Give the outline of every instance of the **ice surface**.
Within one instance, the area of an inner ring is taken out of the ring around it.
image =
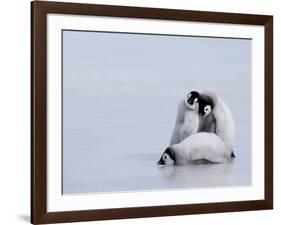
[[[251,181],[251,40],[211,38],[161,36],[64,31],[63,94],[63,194],[80,193],[154,190],[177,188],[189,188],[250,185]],[[169,142],[176,117],[177,104],[191,90],[203,91],[210,90],[215,92],[222,97],[232,110],[236,124],[235,159],[227,164],[193,164],[185,166],[165,167],[157,167],[156,163]]]

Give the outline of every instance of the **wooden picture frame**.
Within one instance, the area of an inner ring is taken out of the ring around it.
[[[265,15],[255,15],[211,12],[165,9],[131,7],[87,4],[67,3],[36,1],[31,3],[31,118],[31,223],[36,224],[101,220],[106,220],[128,218],[151,217],[225,212],[255,210],[273,209],[273,17]],[[264,61],[264,83],[265,91],[264,96],[265,102],[264,117],[265,121],[264,126],[265,131],[264,142],[264,199],[260,200],[253,200],[229,202],[186,204],[158,206],[138,207],[103,209],[54,212],[47,212],[47,97],[47,27],[47,14],[54,14],[93,15],[97,16],[131,18],[154,19],[166,21],[187,21],[232,24],[238,24],[259,25],[264,27],[264,38],[265,42]]]

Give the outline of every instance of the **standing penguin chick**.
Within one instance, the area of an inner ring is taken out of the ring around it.
[[[200,94],[199,105],[199,112],[200,110],[200,100],[202,103],[202,100],[212,101],[213,105],[212,113],[213,115],[213,119],[206,122],[204,116],[200,116],[200,123],[199,132],[205,130],[203,129],[205,125],[210,128],[215,126],[215,132],[225,144],[226,145],[230,156],[235,157],[233,150],[235,135],[235,125],[233,117],[231,112],[229,108],[222,98],[218,96],[212,92],[204,92]],[[203,127],[202,125],[201,127],[201,123],[204,125]],[[212,123],[215,124],[215,125],[212,125]],[[201,107],[201,111],[202,113],[202,109]]]
[[[201,132],[199,133],[193,134],[180,143],[173,145],[169,147],[165,150],[157,164],[160,165],[183,165],[187,164],[192,161],[204,159],[214,163],[223,163],[227,162],[230,157],[228,153],[227,147],[223,141],[214,133]]]
[[[189,93],[185,99],[181,101],[178,107],[177,116],[175,125],[170,141],[170,145],[176,144],[181,142],[182,141],[190,135],[197,132],[199,124],[199,117],[195,109],[196,109],[197,101],[198,101],[199,93],[195,91],[193,91]]]

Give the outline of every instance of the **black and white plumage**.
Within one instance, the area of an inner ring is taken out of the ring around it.
[[[199,95],[197,107],[195,111],[200,117],[197,132],[193,132],[184,139],[179,138],[173,143],[173,136],[172,136],[170,147],[165,150],[157,164],[159,165],[184,165],[191,161],[204,159],[216,163],[223,163],[228,161],[231,157],[235,157],[233,149],[235,134],[235,126],[232,114],[229,108],[221,98],[212,92],[204,92]],[[184,115],[179,114],[186,111],[179,108],[178,112],[176,125],[183,121],[184,121]],[[174,130],[173,135],[176,131],[180,134],[180,131]],[[184,127],[184,123],[182,122],[180,126]]]
[[[179,143],[182,141],[190,135],[197,132],[198,131],[199,121],[199,117],[197,112],[196,111],[197,99],[198,101],[199,93],[197,92],[193,91],[189,93],[185,99],[181,101],[179,105],[178,104],[177,116],[173,132],[170,141],[170,145],[177,144],[175,143]]]
[[[223,99],[214,93],[212,92],[204,92],[200,94],[199,103],[199,108],[200,106],[200,100],[204,100],[211,101],[213,105],[212,111],[211,114],[212,117],[208,116],[206,117],[210,119],[206,119],[204,115],[200,116],[200,120],[199,131],[213,130],[214,128],[215,132],[226,145],[228,152],[229,150],[228,154],[235,158],[233,151],[235,135],[235,125],[233,117],[231,111],[227,105],[223,100]]]
[[[199,123],[198,132],[207,132],[216,133],[216,119],[213,113],[212,112],[214,108],[214,101],[209,96],[201,95],[200,95],[198,99],[198,113],[200,117],[199,119]]]
[[[199,160],[207,160],[214,163],[223,163],[228,161],[230,157],[229,153],[228,148],[218,135],[214,133],[200,132],[191,135],[180,143],[171,146],[166,149],[158,162],[158,165],[183,165],[187,164],[192,161]]]

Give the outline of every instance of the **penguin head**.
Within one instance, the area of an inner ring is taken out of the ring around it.
[[[199,93],[195,91],[191,91],[187,96],[185,100],[185,103],[187,107],[191,109],[195,109],[196,107],[196,103],[198,102],[199,94]]]
[[[198,105],[199,103],[198,112],[199,116],[203,117],[209,115],[212,111],[214,107],[214,103],[212,99],[208,96],[203,96],[201,95],[198,99]]]
[[[157,165],[162,166],[160,165],[164,166],[165,165],[170,166],[175,164],[175,155],[174,150],[170,147],[166,148],[166,149],[162,155],[160,159],[157,163]]]

